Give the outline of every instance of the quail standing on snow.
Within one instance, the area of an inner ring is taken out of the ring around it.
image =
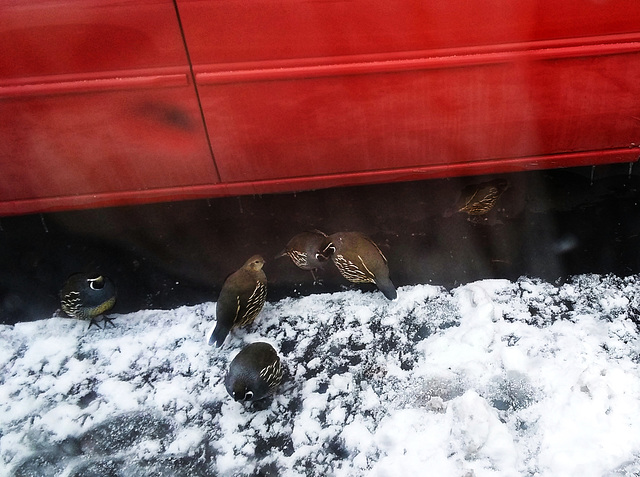
[[[97,327],[99,321],[104,321],[105,325],[110,322],[113,326],[112,319],[103,315],[114,306],[116,299],[116,290],[112,281],[108,278],[101,275],[88,275],[79,273],[69,277],[65,283],[60,293],[61,303],[62,310],[69,316],[78,319],[85,320],[89,320],[89,329],[94,323]]]
[[[242,349],[231,362],[225,380],[225,386],[229,394],[234,400],[247,402],[260,400],[272,393],[282,381],[283,371],[279,356],[272,346],[264,342],[254,342]]]
[[[359,283],[374,283],[387,298],[391,300],[397,297],[396,289],[389,277],[389,272],[387,260],[375,243],[364,235],[357,232],[340,232],[329,236],[333,253],[331,258],[343,277],[352,282]]]
[[[318,230],[313,230],[300,233],[294,236],[288,243],[283,251],[275,257],[278,258],[285,256],[289,256],[295,265],[301,269],[310,271],[313,277],[314,284],[318,282],[315,272],[325,264],[330,259],[330,240],[326,234]]]
[[[246,261],[242,268],[231,274],[224,282],[216,306],[216,325],[208,339],[209,344],[215,343],[218,348],[222,345],[231,329],[251,324],[264,306],[267,289],[267,280],[263,268],[265,261],[260,255],[254,255]]]

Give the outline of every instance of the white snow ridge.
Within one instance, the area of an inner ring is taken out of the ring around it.
[[[213,323],[214,302],[167,311],[148,310],[116,317],[116,328],[86,330],[86,323],[60,317],[0,327],[0,474],[14,476],[308,476],[395,476],[400,475],[467,476],[632,476],[640,474],[640,277],[584,275],[558,286],[532,279],[479,281],[451,290],[425,285],[399,288],[397,301],[388,301],[379,293],[346,292],[316,295],[266,304],[254,326],[232,332],[221,350],[205,344],[205,334]],[[222,385],[228,363],[247,342],[268,341],[278,350],[286,369],[285,380],[274,397],[249,405],[233,402]]]

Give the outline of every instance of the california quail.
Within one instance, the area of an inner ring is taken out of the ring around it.
[[[396,289],[389,277],[389,271],[386,258],[374,242],[364,235],[357,232],[342,232],[330,235],[333,262],[344,277],[351,282],[360,283],[375,283],[382,293],[389,299],[395,299],[397,295]]]
[[[471,216],[478,216],[487,214],[493,209],[498,199],[508,187],[508,182],[504,179],[498,179],[478,184],[472,184],[467,186],[462,190],[459,198],[455,206],[455,212],[463,212]]]
[[[109,323],[113,324],[111,319],[103,315],[114,306],[116,299],[116,290],[114,284],[110,279],[101,275],[89,275],[78,273],[69,277],[65,283],[60,293],[61,303],[61,308],[68,316],[83,320],[90,320],[89,328],[94,324],[98,327],[98,322],[102,320],[105,324]]]
[[[262,399],[272,393],[282,381],[283,371],[279,356],[272,346],[264,342],[255,342],[248,345],[239,352],[231,362],[225,380],[225,387],[230,395],[234,400],[248,402]]]
[[[244,326],[252,323],[263,307],[265,301],[267,289],[267,279],[262,269],[265,262],[261,255],[254,255],[246,261],[242,268],[231,274],[224,282],[216,306],[216,325],[208,339],[209,345],[215,342],[218,347],[222,345],[231,329],[237,327]]]
[[[318,230],[301,232],[294,236],[288,243],[283,251],[275,257],[278,258],[285,256],[289,256],[295,265],[301,269],[310,271],[314,280],[314,284],[318,282],[315,272],[319,268],[323,267],[330,257],[330,252],[328,248],[330,244],[330,240],[326,234]]]

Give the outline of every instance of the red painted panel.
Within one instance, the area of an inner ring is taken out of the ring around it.
[[[217,178],[193,89],[184,71],[181,76],[184,86],[165,87],[159,88],[137,84],[138,89],[117,91],[118,79],[112,85],[102,83],[103,92],[95,92],[89,83],[85,93],[17,96],[0,98],[0,200],[10,200],[125,191],[138,191],[164,187],[188,186],[215,183]],[[161,75],[146,77],[153,85]],[[167,80],[177,81],[174,73]]]
[[[33,0],[28,1],[0,0],[0,78],[17,78],[21,77],[79,73],[185,65],[187,61],[173,2],[169,0]]]
[[[228,182],[433,165],[628,147],[640,140],[640,43],[624,43],[616,54],[615,46],[605,46],[601,56],[594,47],[582,51],[571,49],[570,55],[586,55],[572,59],[562,47],[551,54],[548,50],[486,54],[480,62],[477,55],[468,56],[468,67],[460,57],[428,58],[422,66],[411,59],[408,63],[354,64],[358,74],[327,76],[325,69],[279,69],[226,74],[230,82],[225,82],[225,74],[199,74],[197,78],[212,145],[222,180]],[[380,72],[379,68],[390,68],[390,73]]]
[[[0,183],[0,200],[34,200],[55,201],[55,197],[107,194],[216,183],[218,179],[205,131],[174,4],[171,0],[50,0],[20,1],[0,0]]]
[[[550,168],[583,166],[637,161],[640,153],[640,148],[630,148],[546,156],[484,161],[469,163],[402,169],[383,170],[341,174],[314,176],[255,182],[255,181],[157,189],[137,191],[112,192],[100,194],[65,196],[50,198],[8,201],[0,202],[0,216],[57,211],[82,208],[116,206],[164,201],[171,201],[240,195],[261,194],[345,186],[460,176],[503,173]],[[629,172],[633,165],[629,164]]]
[[[547,40],[554,40],[637,32],[640,24],[640,6],[637,0],[448,0],[444,1],[422,0],[389,1],[385,0],[316,1],[298,0],[220,0],[214,1],[192,0],[177,0],[192,59],[195,65],[271,60],[316,58],[465,47]]]
[[[637,0],[455,0],[439,1],[177,0],[179,20],[172,0],[0,0],[0,214],[250,193],[262,193],[343,185],[636,160],[640,137],[640,7]],[[181,20],[193,65],[188,65],[180,28]],[[196,74],[201,103],[192,82],[190,66]],[[211,157],[210,139],[221,178]]]

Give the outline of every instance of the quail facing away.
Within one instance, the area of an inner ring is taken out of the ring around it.
[[[310,271],[314,280],[314,284],[318,282],[315,271],[323,266],[329,260],[332,249],[330,251],[330,240],[326,234],[318,230],[301,232],[294,236],[288,243],[283,251],[275,257],[278,258],[285,256],[289,256],[295,265],[301,269]]]
[[[246,261],[242,267],[227,278],[223,284],[216,306],[216,325],[208,339],[209,344],[215,343],[219,347],[223,344],[228,334],[232,328],[248,325],[253,322],[265,303],[267,288],[267,281],[265,273],[262,269],[265,262],[261,255],[254,255]]]
[[[114,306],[116,299],[116,291],[115,286],[110,279],[101,275],[90,275],[78,273],[69,277],[65,283],[60,293],[61,303],[62,310],[69,316],[78,319],[90,321],[89,328],[94,324],[98,327],[98,322],[102,320],[105,324],[109,323],[113,324],[111,319],[103,315]]]
[[[352,282],[359,283],[374,283],[387,298],[391,300],[397,297],[396,289],[389,277],[389,270],[386,258],[374,242],[363,234],[356,232],[341,232],[330,235],[333,253],[331,258],[343,277]]]
[[[225,380],[225,386],[229,394],[234,400],[248,402],[262,399],[272,393],[282,381],[283,372],[280,358],[272,346],[264,342],[254,342],[242,349],[231,362]]]
[[[498,179],[478,184],[472,184],[467,186],[462,190],[459,198],[455,206],[455,212],[462,212],[472,216],[480,216],[489,213],[494,207],[498,199],[508,187],[508,182],[504,179]]]

